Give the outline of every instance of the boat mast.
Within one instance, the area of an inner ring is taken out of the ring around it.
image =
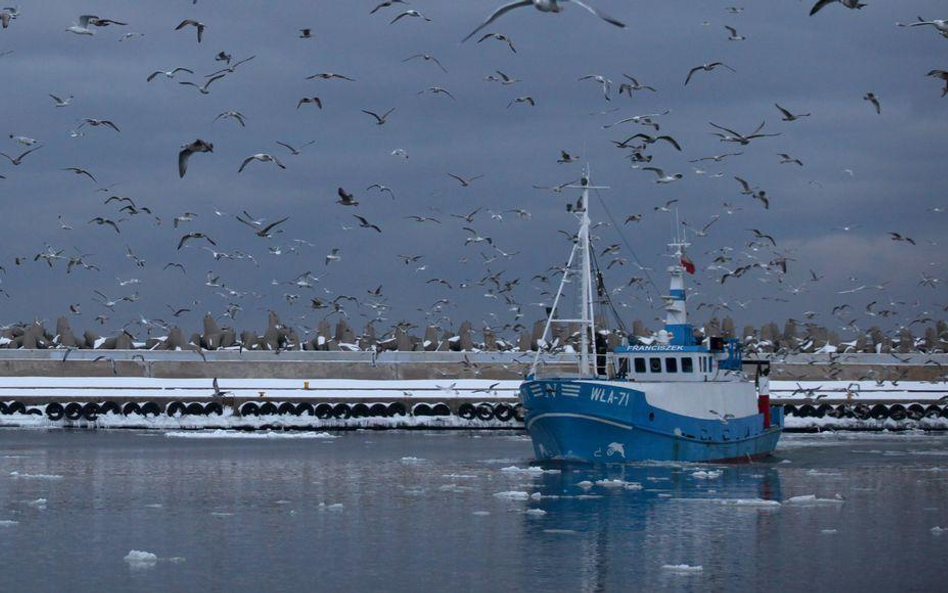
[[[685,248],[690,246],[686,238],[681,235],[680,226],[676,224],[676,237],[668,246],[674,250],[674,263],[667,268],[670,276],[670,287],[669,294],[665,296],[666,324],[665,328],[671,335],[671,344],[689,346],[694,344],[693,329],[687,320],[686,297],[684,282],[685,266],[684,268]],[[676,210],[676,223],[678,214]]]
[[[592,261],[590,236],[589,189],[610,189],[605,186],[590,186],[590,168],[586,164],[579,185],[567,185],[563,188],[580,189],[584,190],[581,199],[577,206],[570,210],[579,218],[580,228],[547,321],[542,338],[545,342],[552,323],[579,323],[581,328],[579,372],[581,376],[596,376],[594,285],[592,281]],[[571,281],[570,270],[578,250],[580,252],[581,302],[580,318],[554,319],[565,285]],[[530,373],[535,376],[541,352],[538,347]]]

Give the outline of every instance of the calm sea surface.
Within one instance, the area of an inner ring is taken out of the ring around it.
[[[178,438],[157,432],[0,429],[0,590],[5,591],[513,591],[756,590],[779,591],[944,591],[948,570],[948,436],[916,434],[784,435],[774,462],[737,466],[642,465],[622,468],[558,467],[559,472],[515,471],[530,468],[531,446],[525,435],[507,432],[347,432],[335,438]],[[156,555],[137,562],[124,559],[133,549]]]

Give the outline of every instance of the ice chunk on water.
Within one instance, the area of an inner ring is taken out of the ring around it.
[[[819,531],[821,532],[819,533],[826,535],[832,535],[837,533],[837,529],[823,529]]]
[[[493,496],[498,498],[510,500],[528,500],[530,495],[526,492],[522,491],[505,491],[503,492],[494,493]]]
[[[674,565],[670,564],[662,565],[663,570],[671,572],[687,574],[688,573],[695,573],[703,571],[703,565],[698,565],[678,564]]]
[[[47,498],[39,498],[32,501],[26,501],[27,506],[41,510],[45,510],[47,507]]]
[[[589,489],[593,487],[593,483],[591,481],[585,480],[578,483],[577,482],[577,486],[583,489]]]
[[[62,479],[64,477],[60,475],[46,474],[34,474],[22,473],[14,471],[9,474],[12,478],[17,479],[31,479],[54,480]]]
[[[525,511],[526,515],[537,517],[543,516],[547,514],[547,512],[541,509],[536,508],[532,508]]]
[[[843,504],[845,501],[838,493],[835,498],[818,498],[815,494],[810,495],[805,495],[795,496],[788,499],[785,504],[810,506]]]
[[[629,482],[619,479],[604,479],[595,481],[595,485],[608,488],[617,488],[640,489],[642,488],[641,484],[634,482]]]
[[[158,509],[163,507],[164,506],[160,503],[155,503],[151,504],[144,505],[148,508]]]
[[[932,528],[931,527],[930,532],[934,535],[939,536],[948,531],[948,528],[943,528],[939,526],[936,526]]]
[[[18,524],[18,521],[10,520],[0,520],[0,527],[14,526]]]
[[[343,503],[338,503],[328,504],[321,502],[318,507],[320,511],[342,512],[344,509]]]
[[[410,456],[400,458],[400,462],[404,464],[411,464],[420,463],[426,461],[426,459]]]
[[[544,470],[542,467],[532,466],[526,468],[522,468],[515,466],[509,466],[501,469],[500,471],[508,473],[513,473],[537,475],[546,474],[558,474],[562,471],[553,469],[549,470]]]
[[[723,475],[723,470],[712,470],[704,471],[703,470],[692,473],[691,476],[696,479],[706,479],[704,480],[716,479]]]
[[[309,432],[290,432],[274,431],[254,432],[218,429],[209,431],[205,430],[169,431],[164,433],[164,437],[175,438],[208,439],[261,439],[265,440],[294,439],[335,439],[340,437],[326,432],[313,433]]]
[[[472,515],[479,516],[487,516],[491,514],[489,511],[473,511]]]
[[[544,529],[542,532],[552,534],[574,534],[578,533],[574,530],[568,529]]]
[[[124,557],[124,561],[132,568],[149,568],[154,567],[158,559],[156,555],[145,551],[132,550]]]

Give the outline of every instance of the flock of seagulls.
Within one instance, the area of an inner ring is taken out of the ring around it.
[[[714,312],[731,311],[733,306],[744,309],[752,300],[786,302],[825,277],[799,265],[799,247],[781,237],[780,221],[772,221],[768,230],[763,222],[746,223],[738,233],[741,239],[723,236],[725,226],[735,227],[741,211],[754,209],[761,216],[775,204],[785,204],[785,198],[776,199],[758,184],[751,182],[758,174],[725,172],[730,167],[739,167],[742,156],[772,145],[766,154],[778,165],[791,165],[785,171],[806,171],[805,162],[778,146],[799,128],[826,117],[815,108],[791,104],[804,101],[766,101],[765,108],[780,121],[768,128],[766,119],[750,131],[739,122],[720,125],[707,119],[710,129],[686,131],[672,128],[675,118],[670,109],[635,109],[635,115],[621,114],[640,102],[659,103],[671,92],[699,93],[720,77],[736,88],[750,72],[728,54],[728,61],[741,68],[741,72],[720,59],[670,73],[664,80],[649,80],[652,76],[633,75],[591,67],[564,77],[564,82],[585,89],[604,111],[592,112],[591,116],[606,116],[615,122],[592,126],[596,130],[623,130],[623,135],[602,144],[614,146],[630,171],[649,172],[641,175],[658,186],[654,190],[659,204],[650,209],[641,205],[643,199],[616,201],[616,207],[626,208],[619,218],[600,223],[595,230],[601,269],[626,278],[612,293],[618,298],[628,295],[657,315],[660,308],[651,304],[658,301],[648,292],[656,288],[650,273],[623,239],[604,248],[610,233],[649,223],[664,225],[673,218],[698,248],[708,247],[697,260],[704,260],[694,293],[701,306]],[[336,294],[326,275],[316,276],[309,271],[272,280],[289,307],[309,303],[310,310],[298,318],[307,320],[307,314],[346,317],[359,315],[370,321],[388,321],[393,304],[368,269],[351,268],[355,251],[374,253],[373,267],[383,268],[393,263],[430,289],[447,290],[449,295],[429,305],[425,296],[418,297],[417,310],[430,324],[455,325],[448,312],[459,307],[461,290],[476,292],[498,306],[483,322],[495,330],[522,331],[530,317],[540,316],[551,303],[557,278],[565,272],[563,265],[553,265],[528,279],[511,271],[515,266],[537,268],[537,261],[528,262],[508,245],[500,229],[531,220],[533,214],[521,205],[504,203],[503,207],[488,207],[484,189],[492,182],[490,172],[479,171],[473,166],[438,173],[444,189],[432,193],[427,210],[411,211],[407,203],[418,203],[419,188],[404,187],[379,175],[354,183],[339,181],[351,189],[332,183],[329,187],[338,187],[334,196],[331,191],[308,188],[314,217],[304,223],[309,227],[317,227],[332,209],[343,213],[342,231],[355,233],[359,239],[328,246],[315,257],[323,262],[323,268],[339,275],[340,270],[354,270],[372,284],[361,294]],[[164,242],[174,261],[157,262],[165,272],[191,278],[197,265],[261,266],[262,257],[297,257],[306,262],[317,248],[311,234],[301,234],[298,216],[262,217],[258,209],[272,210],[282,203],[278,195],[260,195],[258,201],[235,214],[225,212],[240,206],[229,206],[209,212],[199,204],[171,213],[127,195],[124,188],[99,183],[116,181],[103,160],[89,159],[87,167],[63,162],[56,170],[72,174],[92,191],[103,193],[102,209],[85,224],[74,227],[63,213],[57,216],[59,232],[76,234],[78,226],[102,234],[100,252],[112,247],[144,277],[155,267],[150,256],[132,249],[135,237],[128,227],[140,220],[158,228],[170,219],[173,237]],[[593,3],[579,0],[519,0],[500,5],[480,23],[465,23],[468,34],[458,39],[460,51],[489,52],[492,62],[488,74],[464,75],[489,89],[517,88],[498,103],[492,117],[506,116],[511,136],[515,134],[513,124],[518,116],[543,110],[546,104],[535,89],[528,89],[530,75],[517,71],[517,61],[538,49],[524,45],[517,49],[518,27],[523,27],[528,13],[519,8],[533,8],[529,18],[566,13],[558,18],[569,19],[570,26],[587,30],[592,43],[598,35],[639,26],[637,19],[620,20],[599,10]],[[207,45],[218,42],[213,37],[223,26],[209,18],[204,21],[178,16],[164,25],[170,40],[178,39],[198,56],[212,50],[206,57],[216,71],[197,75],[198,68],[188,63],[134,65],[142,70],[138,81],[151,91],[175,89],[188,100],[213,105],[207,122],[216,133],[200,130],[205,139],[226,133],[232,139],[256,125],[259,131],[261,111],[214,104],[221,99],[233,100],[235,88],[248,86],[247,79],[267,69],[284,66],[265,54],[266,44],[259,48],[260,61],[255,52],[235,60],[237,53]],[[288,118],[298,111],[297,117],[324,118],[338,108],[334,99],[347,93],[354,99],[367,84],[374,84],[370,77],[347,65],[341,72],[326,70],[299,76],[299,83],[315,85],[285,101],[286,97],[270,96],[267,109]],[[242,160],[234,159],[232,170],[244,180],[270,174],[283,175],[311,155],[313,167],[320,167],[319,157],[336,149],[316,139],[301,142],[272,138],[268,142],[272,153],[262,146],[239,151]],[[455,105],[460,111],[466,103],[466,96],[454,84],[441,82],[447,74],[460,75],[443,48],[435,53],[409,50],[394,57],[395,66],[425,78],[425,84],[414,87],[407,95],[416,97],[417,103]],[[187,303],[165,304],[175,319],[202,304],[233,320],[239,312],[253,307],[262,308],[262,288],[244,287],[239,272],[230,277],[217,270],[209,270],[205,284],[209,297]],[[723,202],[722,209],[701,221],[677,221],[682,200],[672,193],[691,172],[682,173],[669,158],[680,158],[685,155],[696,179],[727,179],[734,202]],[[396,222],[390,218],[381,219],[378,210],[383,193],[385,202],[399,209],[400,232],[414,233],[417,228],[453,228],[455,246],[463,250],[456,269],[436,269],[434,253],[410,252],[400,242],[397,254],[390,244]],[[373,109],[354,104],[352,111],[367,116],[361,124],[366,130],[366,144],[374,148],[384,141],[382,157],[401,164],[409,161],[409,143],[400,148],[394,142],[405,141],[397,136],[410,110],[400,104],[391,106],[385,93],[377,93]],[[178,148],[178,183],[202,184],[210,202],[226,202],[225,190],[208,181],[206,168],[212,160],[224,157],[214,154],[214,143],[197,136],[196,128],[167,148],[168,162],[162,173],[173,177],[173,146],[186,139],[195,138]],[[523,175],[529,175],[531,160],[548,159],[565,172],[561,179],[543,181],[536,189],[553,194],[538,208],[551,212],[549,200],[553,200],[559,210],[558,195],[569,192],[580,176],[578,168],[584,161],[584,152],[554,146],[545,153],[522,154]],[[97,255],[59,246],[47,243],[32,256],[14,256],[14,266],[27,265],[31,260],[47,270],[65,266],[65,273],[98,273]],[[30,166],[50,151],[31,156],[50,143],[41,136],[26,130],[8,134],[13,147],[0,152],[7,163],[0,173],[0,181],[31,173]],[[364,11],[393,30],[425,28],[438,18],[433,9],[426,15],[419,3],[402,0],[386,0]],[[122,31],[118,41],[129,41],[143,34],[123,31],[128,22],[84,13],[65,31],[84,38],[73,41],[95,43],[94,37],[108,27]],[[127,136],[135,130],[124,132],[116,122],[129,123],[121,117],[109,118],[106,113],[90,113],[101,117],[79,117],[71,137],[96,136],[103,142]],[[105,311],[97,318],[103,324],[112,316],[119,316],[124,308],[139,301],[139,292],[117,297],[105,296],[117,290],[103,283],[89,298]],[[753,43],[760,33],[729,23],[717,32],[728,47],[740,48]],[[286,37],[306,48],[318,47],[330,25],[322,23],[318,26],[290,29]],[[72,93],[47,93],[53,104],[43,97],[46,107],[59,113],[70,113],[79,103],[85,109],[82,89],[75,88]],[[696,154],[691,144],[698,133],[715,137],[718,142],[738,150],[709,155]],[[742,302],[730,302],[704,294],[714,286],[739,284],[750,300]],[[882,236],[900,245],[885,244],[894,249],[922,248],[926,239],[910,237],[899,228]],[[915,22],[898,23],[898,27],[931,29],[948,40],[948,20],[926,20],[919,16]],[[17,28],[17,20],[31,18],[17,8],[4,8],[0,10],[0,22],[4,30]],[[832,3],[854,11],[867,5],[853,0],[818,0],[808,14],[815,16]],[[318,52],[304,57],[306,72],[328,67],[334,56]],[[835,306],[826,314],[847,328],[856,328],[857,319],[849,319],[848,308]],[[882,115],[881,101],[873,91],[854,91],[853,100],[858,104],[859,92],[877,115]],[[852,287],[838,294],[887,290],[886,286],[876,287],[852,277]],[[133,321],[150,331],[166,332],[171,324],[160,319],[149,320]],[[932,270],[920,279],[919,289],[941,289],[941,281]],[[940,96],[948,96],[948,71],[933,69],[926,75],[945,84]],[[235,222],[230,232],[202,226],[207,219]],[[119,290],[129,291],[145,279],[119,280]],[[0,297],[11,298],[3,279],[7,269],[0,264]],[[549,66],[559,68],[553,50],[557,40],[549,40]],[[730,18],[740,18],[746,9],[732,6],[725,9]],[[451,143],[471,140],[444,136],[444,150],[450,150]],[[72,315],[82,315],[82,303],[69,304]],[[559,232],[568,242],[577,240],[571,229]],[[891,309],[911,310],[910,304],[893,302]],[[217,137],[222,154],[229,154],[229,144]],[[0,58],[7,61],[18,50],[0,51]],[[836,229],[848,233],[862,225],[848,224]],[[334,126],[332,119],[320,119],[318,126]],[[930,208],[933,216],[944,212],[943,205]],[[716,247],[707,246],[716,239],[729,244]],[[447,197],[457,192],[461,207]],[[566,206],[570,212],[582,207],[571,202]],[[516,11],[523,16],[518,20],[506,16]],[[758,282],[772,291],[755,290]],[[807,280],[790,282],[798,273]],[[200,264],[193,263],[198,256],[208,261]],[[413,201],[403,202],[402,195],[410,195]],[[264,20],[270,16],[264,11],[257,16]],[[845,174],[854,177],[852,169],[842,169]],[[317,131],[312,136],[319,138],[320,127],[310,128]],[[918,313],[914,322],[930,313]],[[868,317],[877,317],[876,311],[869,311]],[[499,150],[485,145],[482,150]],[[411,326],[406,322],[400,322],[399,327]],[[198,91],[183,91],[186,86]]]

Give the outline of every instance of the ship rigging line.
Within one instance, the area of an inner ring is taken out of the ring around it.
[[[651,277],[647,269],[643,264],[625,237],[613,216],[601,196],[599,190],[594,190],[596,197],[606,214],[619,237],[643,272],[648,282],[655,291],[657,297],[661,300],[662,293]]]
[[[617,310],[609,292],[605,286],[601,267],[600,266],[594,249],[592,249],[592,244],[590,241],[590,252],[592,263],[596,276],[596,285],[597,293],[600,299],[599,303],[604,303],[612,314],[619,328],[623,335],[628,335],[628,331],[622,319]]]

